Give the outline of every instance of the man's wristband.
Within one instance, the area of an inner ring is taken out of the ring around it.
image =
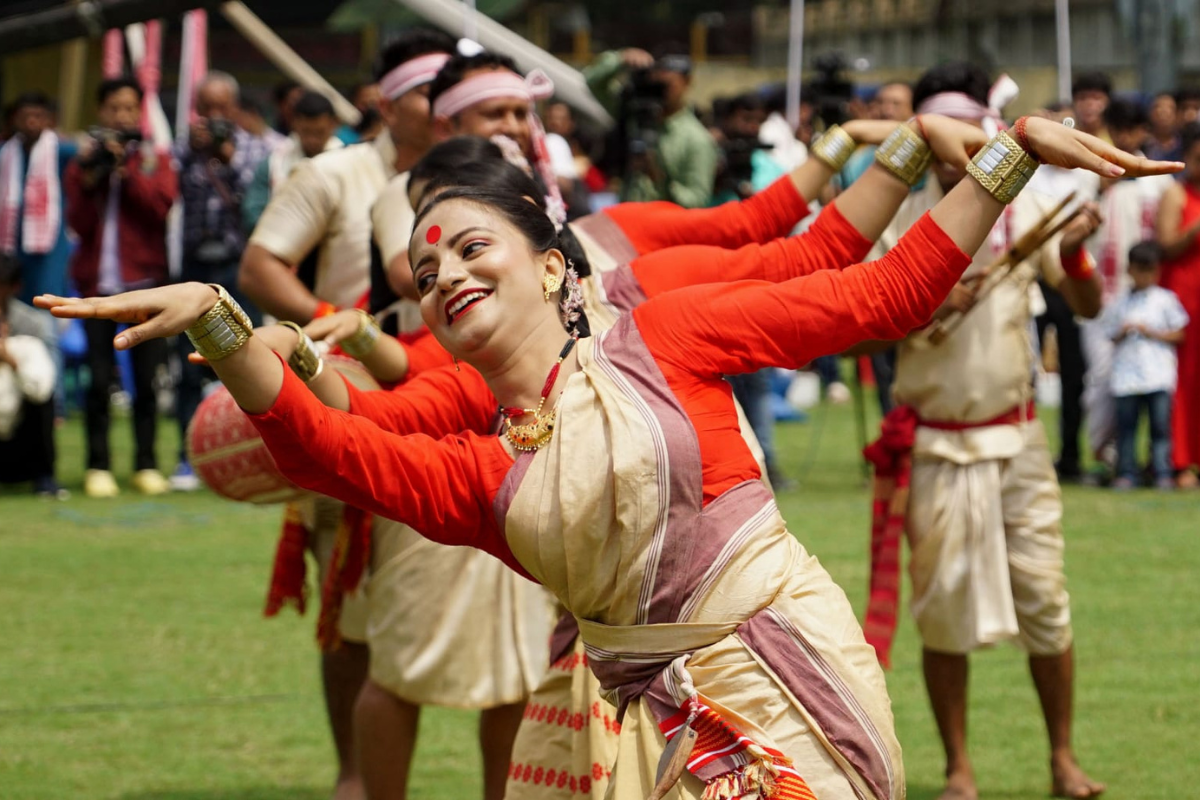
[[[337,307],[327,301],[322,300],[318,302],[316,309],[313,314],[313,319],[316,319],[331,315],[338,311]]]

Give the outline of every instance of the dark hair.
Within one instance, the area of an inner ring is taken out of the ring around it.
[[[1185,154],[1194,146],[1200,142],[1200,122],[1193,121],[1186,124],[1180,129],[1181,145],[1180,153]]]
[[[1189,86],[1185,87],[1181,87],[1175,91],[1174,98],[1177,104],[1182,104],[1186,102],[1200,100],[1200,87],[1196,86]]]
[[[418,208],[433,193],[459,188],[474,188],[488,190],[532,199],[545,214],[544,190],[524,171],[504,160],[499,147],[487,140],[478,137],[458,136],[447,140],[435,146],[410,170],[409,185],[423,181],[427,182],[417,203]],[[559,248],[581,277],[591,274],[589,261],[582,245],[567,225],[559,233]]]
[[[263,116],[263,109],[261,103],[247,93],[239,93],[237,100],[237,104],[240,109],[246,112],[254,114],[258,116]]]
[[[272,90],[272,99],[276,105],[282,105],[286,100],[289,94],[296,89],[300,88],[300,84],[293,80],[289,79],[285,79],[275,84]]]
[[[1083,73],[1076,77],[1072,84],[1071,92],[1072,98],[1083,92],[1092,91],[1098,91],[1109,97],[1112,93],[1112,80],[1106,73],[1097,71]]]
[[[452,200],[464,200],[481,205],[499,213],[506,221],[520,231],[534,252],[543,253],[553,249],[558,250],[582,277],[586,273],[580,272],[580,265],[571,254],[573,248],[564,242],[541,206],[531,203],[524,196],[496,190],[489,187],[474,187],[460,186],[447,189],[436,196],[418,213],[413,224],[414,230],[419,226],[424,217],[441,204]],[[580,317],[575,327],[581,337],[590,336],[590,327],[585,313],[580,308]],[[582,249],[572,235],[568,234],[569,228],[563,226],[563,233],[568,235],[582,256]]]
[[[324,116],[335,116],[334,108],[330,100],[324,95],[314,91],[306,91],[297,101],[292,110],[293,117],[309,119],[314,119]]]
[[[725,106],[724,113],[728,116],[743,111],[758,111],[765,110],[765,104],[761,97],[755,93],[751,92],[747,92],[728,99]]]
[[[1130,131],[1136,128],[1148,125],[1148,114],[1141,104],[1128,99],[1120,98],[1113,98],[1103,112],[1103,122],[1109,129],[1119,131]]]
[[[988,74],[981,66],[967,61],[951,61],[931,68],[922,75],[913,88],[913,107],[918,107],[931,96],[945,92],[961,92],[986,105],[991,84]]]
[[[0,253],[0,286],[11,287],[15,287],[21,282],[22,276],[22,271],[20,262],[14,253]]]
[[[405,30],[386,46],[380,55],[375,72],[375,80],[378,81],[398,66],[417,57],[433,53],[444,53],[451,54],[455,52],[455,39],[440,30],[422,27]]]
[[[456,54],[443,66],[430,86],[429,99],[431,106],[437,97],[462,81],[467,72],[482,69],[505,69],[520,75],[521,73],[513,59],[505,55],[489,51],[483,51],[473,55]]]
[[[121,76],[102,81],[98,86],[96,96],[98,105],[103,105],[111,95],[124,89],[132,89],[136,94],[139,102],[143,99],[144,95],[143,89],[137,80],[130,76]]]
[[[50,113],[56,113],[57,107],[53,100],[43,92],[39,91],[28,91],[20,94],[15,98],[10,106],[10,113],[14,115],[23,108],[30,107],[40,108]]]
[[[1134,245],[1130,250],[1128,256],[1129,264],[1151,267],[1158,266],[1163,258],[1163,249],[1156,241],[1148,240]]]

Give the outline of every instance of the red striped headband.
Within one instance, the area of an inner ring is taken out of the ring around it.
[[[442,67],[451,58],[449,54],[439,52],[425,55],[403,62],[384,76],[379,83],[381,93],[391,101],[422,85],[432,82]]]
[[[534,69],[526,78],[505,69],[481,73],[462,81],[438,96],[434,102],[433,109],[434,116],[452,117],[469,107],[485,101],[500,98],[513,98],[530,103],[551,97],[554,90],[553,82],[542,70]]]

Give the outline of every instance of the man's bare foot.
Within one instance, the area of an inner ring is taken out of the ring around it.
[[[1084,800],[1097,797],[1105,791],[1107,785],[1091,780],[1072,757],[1052,760],[1052,785],[1051,796],[1057,798],[1067,798],[1071,800]]]
[[[948,775],[946,786],[938,800],[977,800],[978,794],[972,772],[955,772]]]

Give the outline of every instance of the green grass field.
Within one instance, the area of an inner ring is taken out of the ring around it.
[[[60,431],[60,475],[75,496],[63,504],[38,500],[9,488],[0,495],[0,800],[82,798],[137,800],[314,800],[327,796],[334,763],[319,697],[313,617],[264,620],[260,614],[280,510],[230,504],[204,492],[149,500],[128,492],[114,502],[82,497],[82,424],[74,419]],[[1200,780],[1200,644],[1193,635],[1200,620],[1200,496],[1141,492],[1118,496],[1099,489],[1066,489],[1068,568],[1078,636],[1077,746],[1086,767],[1110,785],[1109,797],[1142,800],[1196,797]],[[800,485],[780,499],[792,529],[823,561],[860,609],[865,596],[869,503],[855,452],[852,410],[818,407],[809,423],[779,429],[783,464]],[[1004,647],[973,658],[971,736],[983,798],[1040,798],[1049,788],[1046,748],[1036,703],[1021,654]],[[888,677],[913,800],[934,798],[940,786],[940,750],[920,679],[918,642],[905,615]],[[479,795],[473,714],[432,708],[424,716],[412,798],[447,800]],[[119,480],[129,472],[129,429],[122,420],[114,430]],[[163,465],[174,465],[175,430],[163,423]]]

